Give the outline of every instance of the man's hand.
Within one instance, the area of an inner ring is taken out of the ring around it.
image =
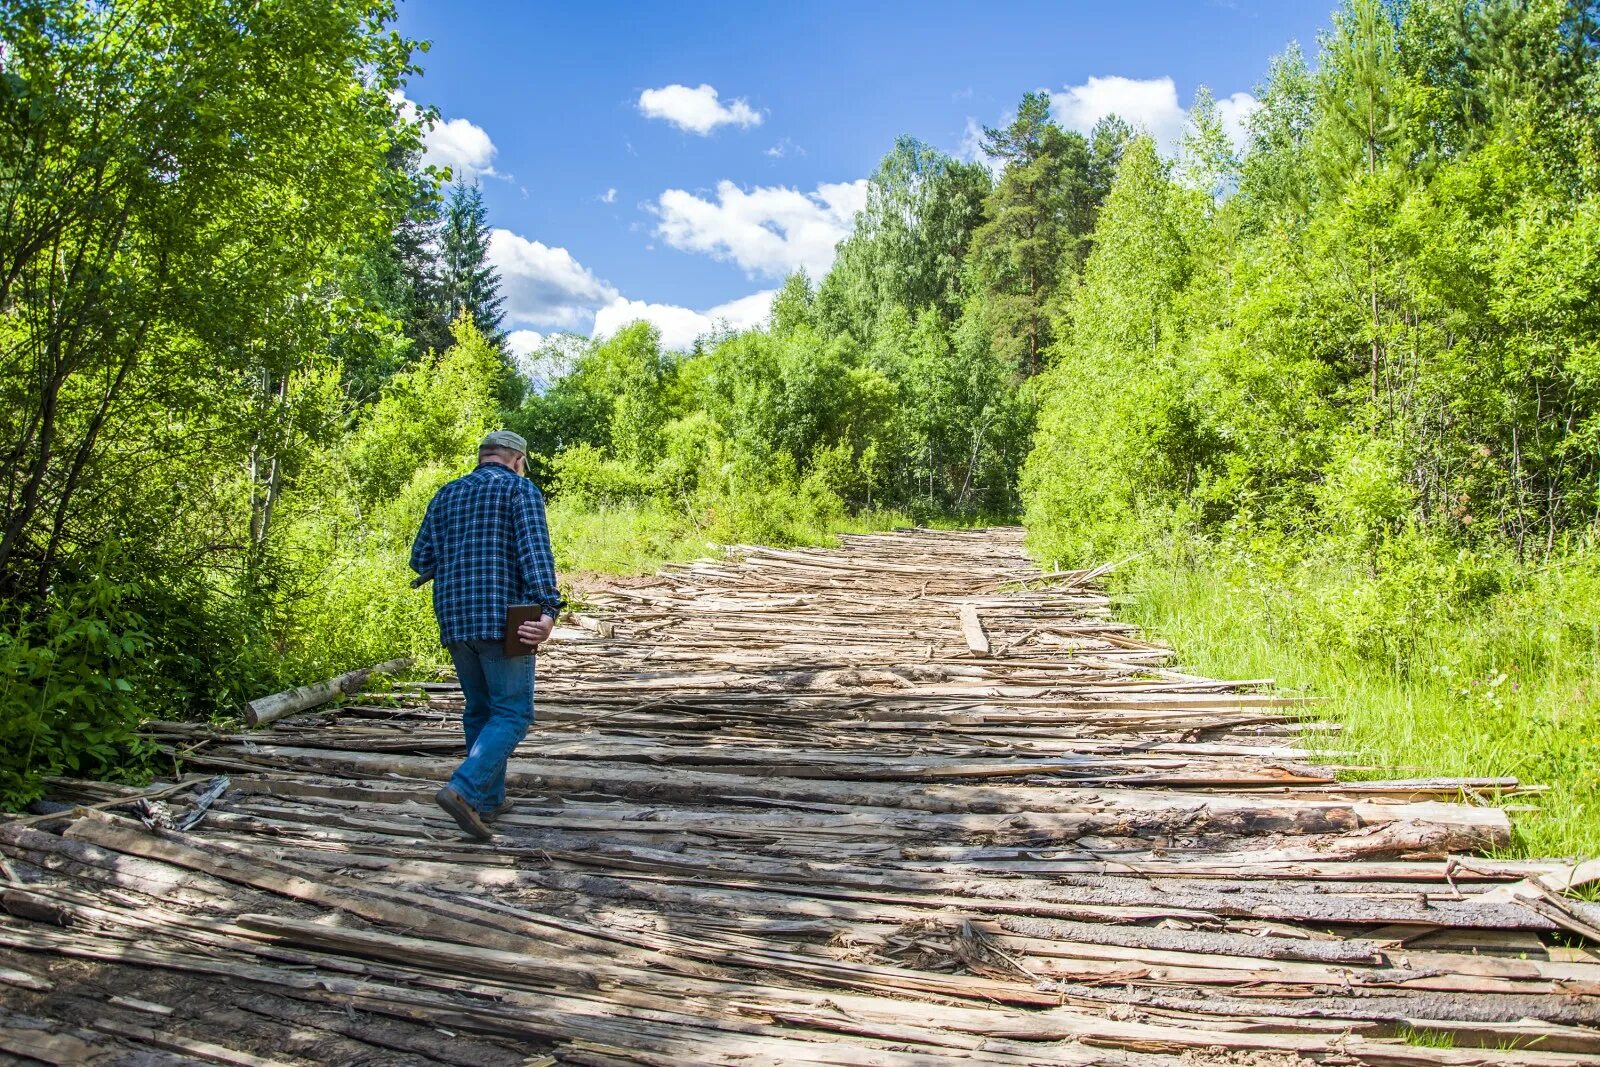
[[[549,638],[555,624],[555,618],[545,616],[536,621],[524,622],[519,626],[517,634],[522,643],[531,647],[539,645]]]

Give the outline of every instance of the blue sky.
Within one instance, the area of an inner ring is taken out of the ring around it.
[[[717,318],[743,326],[764,317],[768,295],[794,266],[823,271],[863,194],[863,182],[898,134],[907,133],[956,155],[971,156],[977,127],[1002,121],[1025,89],[1049,89],[1064,125],[1086,126],[1109,108],[1171,141],[1198,86],[1209,85],[1228,116],[1242,122],[1271,57],[1295,39],[1314,55],[1316,34],[1329,23],[1333,0],[1006,3],[554,4],[482,0],[403,0],[400,31],[433,43],[406,95],[440,110],[444,123],[430,135],[430,157],[482,182],[516,344],[526,350],[553,331],[605,332],[638,316],[657,322],[669,344],[684,346]]]

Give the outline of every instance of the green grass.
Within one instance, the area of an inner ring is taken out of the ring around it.
[[[1164,558],[1147,558],[1119,583],[1129,595],[1125,615],[1173,644],[1186,668],[1221,678],[1275,678],[1281,687],[1324,698],[1313,713],[1343,725],[1343,733],[1328,736],[1329,759],[1397,776],[1513,777],[1549,788],[1545,794],[1510,798],[1536,810],[1514,813],[1513,855],[1600,856],[1600,563],[1592,552],[1542,570],[1526,570],[1461,611],[1427,613],[1426,622],[1371,619],[1384,613],[1352,591],[1369,579],[1359,572],[1303,565],[1286,573],[1213,554],[1172,552]],[[1378,632],[1367,649],[1362,636]]]
[[[1456,1047],[1455,1037],[1451,1032],[1427,1029],[1420,1029],[1404,1026],[1398,1036],[1404,1043],[1412,1046],[1447,1049]]]

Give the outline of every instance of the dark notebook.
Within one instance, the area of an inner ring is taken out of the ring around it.
[[[507,606],[503,650],[507,657],[528,656],[535,652],[535,646],[526,645],[518,636],[517,631],[523,622],[537,622],[544,613],[544,606],[537,604],[515,604]]]

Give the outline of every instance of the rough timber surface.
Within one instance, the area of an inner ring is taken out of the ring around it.
[[[1507,816],[1482,798],[1518,791],[1515,781],[1338,781],[1302,747],[1315,710],[1258,683],[1223,683],[1177,670],[1170,652],[1115,619],[1091,572],[1039,574],[1012,529],[849,536],[837,550],[744,549],[647,579],[589,584],[586,612],[540,655],[538,723],[509,766],[514,807],[488,846],[463,841],[430,797],[460,757],[457,687],[425,683],[241,734],[168,723],[150,728],[192,782],[130,810],[113,788],[57,782],[57,795],[84,806],[58,817],[0,824],[0,1061],[59,1063],[730,1064],[1579,1064],[1600,1062],[1600,957],[1593,953],[1597,909],[1560,891],[1595,871],[1482,857],[1508,837]],[[224,774],[228,788],[200,815],[197,797]]]

